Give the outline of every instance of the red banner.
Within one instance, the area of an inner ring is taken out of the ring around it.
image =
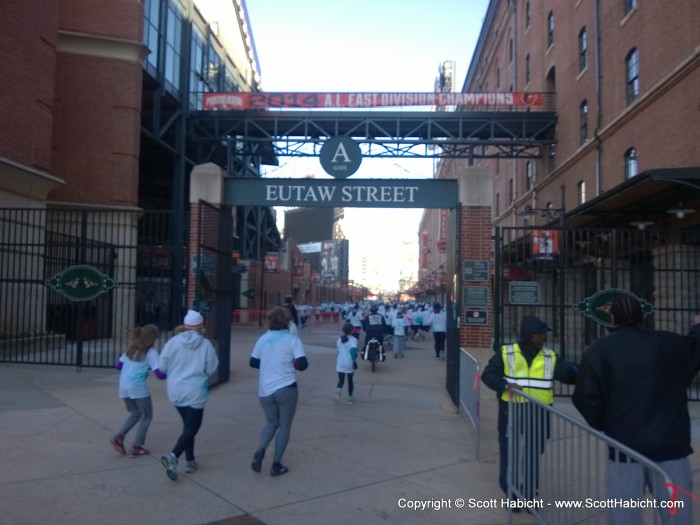
[[[537,107],[542,106],[543,98],[541,93],[515,92],[511,93],[347,93],[302,93],[232,92],[228,93],[203,93],[203,110],[261,110],[277,108],[359,108],[409,106],[476,106]]]
[[[557,230],[551,230],[537,229],[532,231],[532,252],[536,259],[552,259],[554,256],[559,254],[559,241],[558,237],[559,233]]]

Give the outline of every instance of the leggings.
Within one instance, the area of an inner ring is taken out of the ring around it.
[[[187,462],[195,459],[194,450],[195,437],[201,426],[203,415],[203,409],[198,409],[190,407],[180,407],[176,407],[182,419],[183,423],[183,430],[177,441],[175,446],[172,451],[177,458],[184,452],[185,452]]]
[[[353,378],[353,373],[348,373],[338,372],[338,381],[337,388],[342,389],[344,385],[345,376],[347,375],[348,381],[348,394],[352,397],[354,389]]]
[[[259,449],[264,451],[275,436],[275,440],[274,463],[280,463],[290,437],[291,427],[298,399],[298,390],[296,384],[285,387],[279,389],[269,396],[260,397],[259,400],[265,414],[266,422],[262,430],[259,445]]]

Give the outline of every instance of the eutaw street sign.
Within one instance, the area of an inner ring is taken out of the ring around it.
[[[281,179],[259,178],[226,178],[225,183],[225,200],[227,205],[244,206],[333,207],[397,208],[431,208],[444,209],[457,207],[458,202],[458,181],[454,179],[351,179],[332,180],[328,179]]]

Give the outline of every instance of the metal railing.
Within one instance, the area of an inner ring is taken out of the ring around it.
[[[507,484],[509,497],[506,503],[511,511],[518,509],[526,510],[541,523],[553,525],[621,523],[639,525],[665,523],[692,523],[692,502],[688,493],[689,487],[678,487],[667,473],[658,464],[575,418],[516,390],[509,405],[508,426],[508,455]],[[672,521],[687,517],[687,521]],[[512,523],[512,511],[508,521]]]
[[[470,420],[475,432],[475,458],[478,459],[480,450],[480,382],[481,368],[478,360],[470,354],[464,349],[460,347],[460,355],[459,364],[460,368],[459,381],[459,408],[465,411]]]

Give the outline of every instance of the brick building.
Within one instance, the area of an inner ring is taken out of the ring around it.
[[[569,287],[581,286],[556,295],[548,282],[542,283],[544,295],[569,304],[612,282],[646,297],[659,308],[692,310],[699,302],[676,283],[663,281],[660,272],[684,272],[683,281],[697,282],[696,243],[692,235],[700,223],[700,131],[698,97],[700,82],[700,4],[693,0],[654,2],[639,0],[551,1],[543,0],[491,0],[462,90],[469,93],[541,93],[554,95],[556,126],[550,130],[551,143],[537,148],[535,155],[507,158],[492,147],[476,150],[473,160],[443,159],[436,169],[435,178],[459,178],[475,167],[486,169],[492,176],[490,236],[498,228],[562,227],[566,231],[581,230],[579,237],[568,235],[569,252],[557,256],[565,264],[589,265],[589,276],[569,280]],[[426,210],[418,236],[423,239],[420,289],[426,297],[446,297],[450,287],[433,285],[450,257],[438,248],[442,220],[439,210]],[[630,274],[617,280],[596,266],[610,264],[601,245],[604,234],[582,233],[593,228],[659,230],[665,234],[646,238],[633,257],[629,254],[621,266]],[[532,272],[533,258],[528,242],[514,238],[510,245],[524,248],[515,267],[496,271],[517,271],[522,279],[535,280],[546,272]],[[656,316],[657,328],[682,329],[687,320],[673,319],[671,313]],[[585,333],[583,345],[595,336],[595,331],[586,327],[575,331]],[[681,238],[671,240],[674,230],[685,235],[675,249],[667,246]],[[498,246],[485,258],[496,264]],[[562,314],[561,328],[574,323]],[[529,232],[512,233],[524,238]],[[555,312],[553,304],[547,315]]]

